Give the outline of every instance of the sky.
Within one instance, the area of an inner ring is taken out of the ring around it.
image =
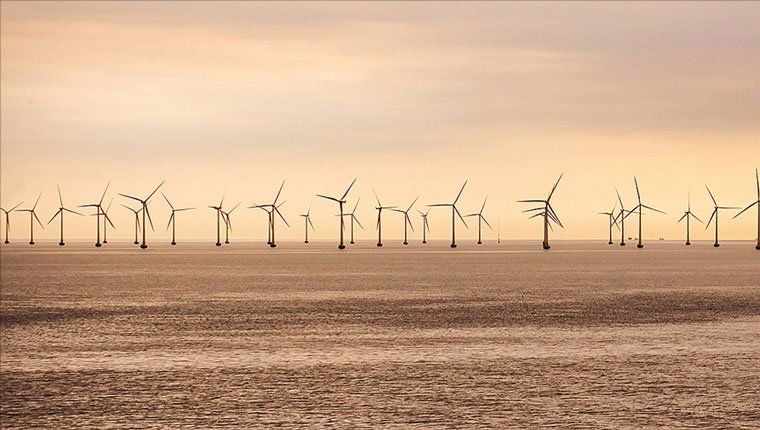
[[[374,188],[384,205],[407,206],[420,195],[416,208],[451,201],[464,181],[469,180],[459,205],[463,213],[476,212],[488,195],[485,216],[495,229],[500,222],[502,239],[541,239],[542,223],[520,212],[531,207],[515,200],[545,198],[558,175],[565,174],[551,203],[566,227],[551,234],[556,239],[607,239],[607,219],[598,213],[612,209],[617,187],[627,207],[635,205],[634,175],[638,178],[644,203],[667,212],[645,215],[644,238],[682,239],[685,226],[677,223],[691,194],[692,210],[706,222],[713,207],[704,185],[709,185],[721,205],[744,207],[756,199],[754,171],[760,163],[760,2],[536,3],[376,2],[372,3],[36,2],[0,2],[0,201],[3,207],[32,204],[42,190],[38,213],[45,224],[58,208],[57,183],[69,208],[97,201],[109,180],[110,215],[117,228],[108,238],[127,239],[133,235],[132,214],[120,205],[133,203],[115,193],[145,196],[165,178],[164,192],[175,205],[199,208],[178,215],[179,238],[215,241],[216,219],[212,209],[226,189],[225,207],[243,202],[232,215],[234,240],[265,240],[266,215],[244,206],[270,202],[284,179],[282,212],[293,228],[278,228],[278,239],[303,239],[303,214],[311,204],[316,240],[337,238],[336,205],[314,194],[340,195],[354,178],[359,178],[348,199],[367,231],[356,232],[361,239],[375,238]],[[754,239],[758,227],[755,211],[731,221],[733,210],[721,214],[721,238]],[[66,217],[68,238],[94,240],[95,218]],[[165,241],[168,207],[160,195],[150,205],[156,228],[148,237]],[[435,208],[430,213],[431,238],[450,238],[450,211]],[[383,234],[388,240],[403,236],[403,215],[383,212]],[[12,213],[11,239],[29,239],[28,213]],[[34,234],[41,240],[56,240],[58,223]],[[712,231],[693,225],[692,239],[711,239]],[[475,240],[478,231],[472,223],[459,240]],[[419,239],[421,220],[415,211],[412,238]],[[486,229],[483,236],[493,240],[497,232]]]

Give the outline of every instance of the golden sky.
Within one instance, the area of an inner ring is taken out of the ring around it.
[[[677,223],[691,191],[693,211],[706,222],[712,206],[704,186],[708,183],[721,204],[744,207],[755,199],[754,169],[760,166],[760,3],[432,3],[298,3],[106,2],[44,3],[2,1],[0,30],[1,200],[4,208],[23,200],[27,207],[44,190],[38,213],[45,223],[57,209],[56,183],[61,185],[67,207],[96,201],[109,179],[112,192],[144,195],[165,178],[164,192],[179,206],[198,206],[178,218],[180,237],[199,239],[215,237],[215,214],[209,208],[227,188],[227,203],[260,204],[272,199],[282,179],[286,180],[283,211],[294,228],[277,230],[280,239],[302,239],[302,214],[313,200],[314,238],[335,238],[337,230],[333,204],[314,198],[314,193],[339,195],[354,177],[359,178],[349,200],[362,196],[357,215],[367,229],[361,238],[374,238],[374,187],[385,204],[406,206],[419,194],[419,206],[451,200],[465,178],[470,181],[461,201],[461,212],[474,212],[489,195],[485,214],[494,226],[500,218],[503,238],[541,239],[540,221],[527,219],[518,198],[543,198],[560,172],[566,174],[552,203],[567,228],[552,235],[556,239],[607,238],[606,220],[596,212],[610,210],[618,187],[628,207],[634,205],[633,175],[638,176],[645,203],[668,212],[645,217],[645,238],[681,239],[684,227]],[[266,220],[261,211],[239,209],[233,214],[234,238],[249,240],[265,238]],[[722,238],[753,239],[757,226],[754,212],[731,221],[732,211],[721,218]],[[112,238],[131,238],[131,215],[118,204],[129,202],[116,196],[111,214],[118,227]],[[69,238],[93,238],[95,219],[66,218]],[[449,235],[450,213],[441,209],[431,212],[432,237],[444,239]],[[150,238],[166,239],[167,205],[159,198],[151,206],[157,230]],[[383,217],[386,238],[402,235],[402,215],[389,213]],[[14,214],[11,237],[28,238],[27,214]],[[38,234],[43,239],[55,239],[57,224]],[[694,239],[709,239],[713,233],[696,226]],[[460,238],[476,238],[473,227]]]

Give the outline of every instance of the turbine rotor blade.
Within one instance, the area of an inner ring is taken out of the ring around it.
[[[61,212],[62,210],[62,208],[58,210],[49,221],[47,224],[49,225]]]
[[[561,174],[556,182],[552,188],[552,189],[547,199],[546,198],[547,202],[550,200],[558,185],[563,176],[563,174]]]
[[[734,219],[752,207],[757,204],[760,203],[760,201],[755,201],[757,202],[754,202],[745,208],[735,215],[732,219]]]
[[[347,189],[345,193],[343,195],[340,200],[345,200],[346,197],[355,183],[357,179],[358,178],[355,178]]]
[[[172,210],[174,210],[174,208],[170,201],[169,200],[162,191],[161,194],[164,198]]]
[[[714,206],[718,206],[718,205],[715,199],[708,186],[706,184],[705,186],[711,198],[714,203]]]
[[[465,187],[467,183],[467,179],[462,186],[457,196],[452,204],[453,205],[455,205],[458,201],[462,194]]]

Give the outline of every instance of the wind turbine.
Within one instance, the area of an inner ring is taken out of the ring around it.
[[[361,224],[358,219],[355,215],[356,210],[360,201],[360,197],[359,197],[353,209],[350,213],[343,214],[343,216],[347,216],[351,218],[350,237],[350,244],[354,244],[354,221],[364,230],[363,226]],[[340,216],[339,214],[335,216]]]
[[[230,215],[240,204],[241,203],[237,203],[232,209],[227,212],[224,211],[220,209],[220,211],[225,222],[225,244],[229,244],[229,232],[231,229],[231,222]]]
[[[456,197],[453,202],[454,203],[448,204],[444,203],[438,204],[427,205],[427,207],[452,207],[452,242],[450,246],[452,249],[457,247],[455,240],[455,224],[456,216],[458,216],[467,229],[468,227],[464,219],[456,207],[457,202],[461,196],[464,189],[468,181],[465,181]]]
[[[343,236],[343,232],[345,228],[343,212],[343,204],[347,202],[345,199],[349,192],[352,187],[356,181],[356,177],[346,191],[340,199],[323,195],[317,194],[317,196],[330,200],[337,202],[339,204],[340,212],[340,241],[337,249],[345,249],[344,241]]]
[[[305,242],[303,242],[307,244],[309,243],[308,236],[308,229],[310,225],[313,231],[315,229],[312,222],[311,221],[310,214],[311,204],[310,204],[306,213],[307,214],[301,214],[298,216],[304,217],[305,221]]]
[[[171,209],[171,214],[168,221],[167,227],[167,231],[171,224],[172,230],[172,240],[171,245],[176,245],[176,218],[175,213],[181,211],[185,211],[195,209],[195,207],[191,207],[175,209],[174,207],[164,193],[160,193],[164,198]]]
[[[497,243],[499,244],[501,243],[500,236],[500,219],[498,219],[497,222]]]
[[[624,222],[625,218],[633,212],[633,211],[625,209],[623,202],[617,189],[615,189],[618,199],[621,206],[619,214],[614,218],[616,222],[618,218],[620,219],[621,241],[620,246],[626,246],[625,239],[625,229]]]
[[[408,245],[407,234],[407,225],[414,231],[411,220],[408,213],[412,208],[417,201],[419,196],[414,199],[414,201],[408,206],[407,210],[403,210],[392,208],[391,210],[404,214],[404,240],[403,245]]]
[[[378,206],[374,209],[378,210],[378,217],[376,227],[377,232],[378,230],[378,240],[377,247],[383,247],[382,240],[382,233],[381,218],[381,214],[383,209],[394,209],[398,206],[382,206],[378,196],[373,188],[373,192],[375,195]]]
[[[609,212],[599,212],[599,214],[606,215],[609,217],[609,240],[608,245],[613,245],[613,226],[619,229],[621,228],[617,224],[615,213],[617,202],[615,202],[611,211]]]
[[[733,218],[737,217],[749,209],[753,206],[757,204],[758,206],[758,224],[757,243],[755,249],[760,251],[760,178],[758,175],[758,169],[756,169],[756,176],[757,196],[757,200],[745,208],[734,216]]]
[[[115,227],[108,216],[107,212],[109,211],[113,201],[113,198],[112,198],[105,210],[101,208],[104,216],[105,218],[112,226],[115,230]],[[109,243],[107,241],[107,225],[104,221],[103,228],[103,244]]]
[[[691,245],[690,238],[690,218],[693,217],[701,223],[703,223],[696,215],[691,212],[690,205],[690,196],[687,196],[687,211],[685,211],[683,216],[678,220],[679,224],[685,217],[686,221],[686,241],[685,245]]]
[[[264,211],[267,215],[267,240],[266,244],[270,246],[272,245],[272,231],[271,227],[272,221],[272,212],[263,205],[252,204],[254,205],[247,207],[250,208],[258,208]]]
[[[60,188],[57,184],[57,186],[59,197],[60,206],[57,212],[53,216],[48,223],[49,225],[56,217],[56,216],[60,215],[60,221],[61,225],[60,230],[60,239],[59,246],[65,246],[64,239],[64,212],[68,212],[82,216],[84,215],[82,214],[64,207],[60,190]]]
[[[430,209],[429,209],[425,212],[423,212],[419,210],[418,211],[422,219],[422,226],[423,238],[422,243],[425,244],[427,243],[426,238],[426,229],[428,233],[430,230],[428,221],[427,217],[430,211]]]
[[[469,217],[476,216],[478,217],[478,245],[482,245],[482,238],[481,234],[482,230],[482,222],[485,222],[488,227],[492,230],[492,226],[488,222],[483,215],[483,211],[487,201],[487,197],[486,197],[480,210],[478,213],[476,213],[465,215],[465,217]]]
[[[223,202],[226,195],[226,188],[218,206],[209,206],[209,208],[215,209],[217,214],[217,239],[216,246],[221,246],[220,235],[220,220],[222,216],[222,212]],[[225,223],[226,225],[226,220]]]
[[[550,204],[550,200],[558,185],[563,175],[562,173],[552,188],[546,200],[537,199],[527,200],[520,200],[517,202],[539,203],[543,203],[545,206],[529,209],[522,212],[528,212],[539,211],[536,213],[528,218],[531,218],[542,216],[544,219],[544,230],[543,249],[551,249],[548,240],[548,232],[551,227],[550,221],[555,223],[564,229],[564,227]]]
[[[636,177],[634,175],[634,181],[637,195],[638,205],[633,208],[631,212],[638,210],[638,217],[639,215],[638,224],[638,241],[637,248],[643,248],[642,225],[642,213],[643,207],[660,213],[665,214],[665,212],[659,210],[646,205],[642,204],[638,185]]]
[[[140,246],[141,249],[145,249],[148,247],[146,241],[146,215],[153,231],[153,227],[152,220],[149,213],[147,205],[152,197],[166,181],[164,179],[145,199],[141,199],[125,194],[119,193],[121,196],[135,200],[141,203],[142,207],[142,226],[143,224],[142,233],[142,242]]]
[[[8,210],[5,209],[0,207],[0,211],[1,210],[5,213],[6,217],[5,230],[6,235],[4,243],[9,245],[9,232],[10,228],[9,217],[9,213],[13,211],[19,207],[23,202],[23,201]]]
[[[288,227],[290,227],[288,223],[284,217],[281,213],[278,208],[277,202],[284,186],[284,179],[276,195],[274,200],[271,204],[257,205],[251,207],[269,208],[271,209],[267,211],[269,215],[268,219],[270,233],[269,234],[269,239],[268,243],[270,247],[276,247],[275,234],[275,219],[274,214],[276,213],[283,221]]]
[[[19,209],[18,211],[26,212],[30,212],[30,240],[29,244],[34,245],[35,243],[33,239],[34,220],[37,220],[38,224],[44,229],[44,226],[39,219],[36,214],[35,210],[38,203],[40,199],[42,193],[41,191],[34,205],[31,209]]]
[[[139,214],[142,209],[136,210],[130,207],[123,204],[122,205],[122,206],[134,213],[135,219],[135,236],[134,243],[135,245],[139,244],[138,235],[140,226],[139,215]]]
[[[92,207],[96,208],[96,214],[95,214],[97,222],[97,237],[95,247],[101,247],[100,234],[100,221],[101,209],[102,203],[109,187],[111,182],[108,182],[100,199],[98,203],[96,203],[81,205],[78,207]],[[110,219],[106,218],[109,223]]]
[[[718,239],[718,214],[720,209],[742,209],[739,207],[728,207],[718,206],[716,200],[710,190],[706,184],[706,188],[714,204],[714,209],[708,222],[705,228],[706,230],[712,221],[713,218],[715,218],[715,240],[714,247],[719,247],[720,245]]]

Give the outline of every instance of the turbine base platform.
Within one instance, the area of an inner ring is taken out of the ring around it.
[[[607,245],[613,245],[613,242],[611,241],[607,243],[609,244]]]
[[[409,242],[405,241],[404,240],[403,245],[408,245],[408,243]]]
[[[715,243],[713,246],[717,248],[718,247],[720,247],[720,244],[719,243]]]
[[[755,248],[756,250],[760,250],[760,245],[757,245]],[[6,243],[8,243],[7,241]]]
[[[176,245],[176,242],[173,241],[172,243],[171,241],[171,245],[174,246]]]
[[[457,246],[458,245],[453,243],[449,246],[452,248],[456,248]]]
[[[348,242],[353,245],[354,244],[356,243],[353,241]]]
[[[642,244],[637,244],[637,248],[641,249],[642,248],[645,246]]]
[[[9,244],[9,241],[7,240],[3,243],[8,244]]]
[[[338,246],[338,249],[342,250],[345,249],[345,245],[341,244]]]
[[[685,244],[686,246],[690,246],[692,244],[690,242],[686,242]]]
[[[139,243],[139,241],[134,241],[133,243],[134,245],[138,245]]]
[[[272,248],[275,248],[277,245],[274,243],[270,244],[271,249]]]
[[[218,242],[214,245],[219,246],[221,246],[221,244],[222,243]]]
[[[141,244],[143,245],[140,245],[141,250],[142,249],[146,249],[148,246],[145,244]]]
[[[426,244],[428,242],[426,241],[422,241],[422,244]],[[6,241],[6,243],[7,243],[7,242]],[[760,249],[760,248],[759,247],[759,249]]]
[[[225,244],[229,244],[230,243],[227,239],[225,242]]]
[[[29,245],[33,245],[36,243],[34,241],[30,241],[29,244]]]
[[[543,249],[546,250],[550,249],[551,247],[548,245],[543,245]]]
[[[377,247],[381,247],[384,245],[381,243],[377,243],[376,245]]]
[[[477,243],[478,245],[482,245],[482,241],[478,241]]]
[[[626,244],[624,243],[620,243],[620,246],[626,246]]]
[[[107,244],[108,243],[106,239],[105,241],[104,239],[103,244]]]
[[[96,243],[95,245],[96,247],[100,247],[103,245],[100,243]]]
[[[63,246],[66,244],[63,242],[59,242],[59,246]]]
[[[307,240],[303,242],[306,244],[307,244],[310,242]]]

